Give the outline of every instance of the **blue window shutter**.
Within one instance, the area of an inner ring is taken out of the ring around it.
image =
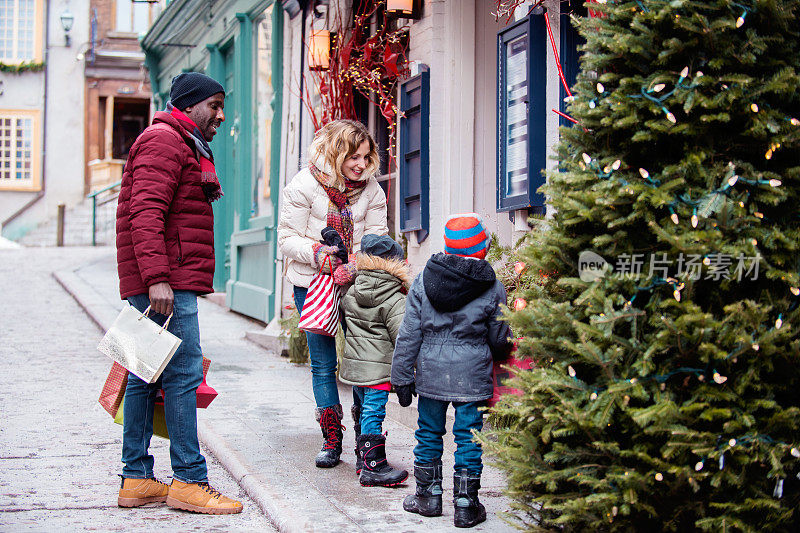
[[[420,69],[420,73],[401,85],[400,109],[402,113],[400,118],[399,157],[400,232],[417,231],[418,242],[422,242],[428,235],[429,227],[429,120],[430,76],[428,67],[423,65]]]
[[[572,24],[570,12],[578,16],[586,16],[586,10],[579,1],[572,0],[560,16],[560,60],[564,76],[568,85],[572,88],[576,81],[579,68],[579,53],[578,48],[586,42],[579,34],[577,30]],[[567,113],[567,104],[563,101],[568,95],[564,87],[560,84],[560,103],[559,108],[561,112]],[[570,127],[575,124],[560,116],[560,126]]]

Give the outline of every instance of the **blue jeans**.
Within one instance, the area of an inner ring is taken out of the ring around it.
[[[455,409],[455,419],[453,429],[454,438],[457,448],[454,455],[456,472],[464,468],[471,474],[479,476],[482,472],[482,450],[480,444],[473,440],[472,430],[481,431],[483,423],[483,411],[478,409],[486,402],[452,402]],[[418,430],[414,433],[418,443],[414,449],[415,464],[427,464],[440,461],[443,453],[443,436],[446,431],[445,426],[447,407],[450,402],[436,400],[419,396],[418,403]]]
[[[310,355],[312,378],[312,388],[317,408],[323,408],[340,404],[336,379],[337,357],[335,337],[306,332],[306,336]],[[308,290],[304,287],[294,286],[294,298],[297,309],[301,312]]]
[[[385,408],[390,392],[367,387],[353,386],[354,403],[361,408],[360,420],[361,434],[382,434],[382,424],[385,418],[386,412]]]
[[[175,290],[174,295],[174,311],[168,330],[183,341],[157,381],[149,385],[134,375],[129,373],[125,395],[122,460],[125,464],[122,476],[128,478],[153,478],[154,457],[147,452],[153,432],[153,413],[157,391],[163,388],[166,425],[170,438],[170,456],[174,478],[186,483],[207,482],[207,470],[205,458],[200,452],[197,430],[196,403],[196,390],[202,381],[202,354],[199,342],[199,330],[197,296],[195,292]],[[144,311],[150,303],[147,293],[128,297],[129,302],[140,311]],[[166,319],[164,315],[150,313],[150,318],[162,325]]]

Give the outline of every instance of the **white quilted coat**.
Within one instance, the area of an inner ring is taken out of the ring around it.
[[[327,216],[329,201],[328,195],[311,173],[309,169],[305,168],[299,172],[283,190],[281,197],[281,206],[278,227],[278,246],[284,258],[285,277],[295,286],[308,287],[319,268],[314,261],[313,244],[320,242],[322,229],[327,226]],[[362,236],[369,233],[380,235],[388,235],[386,195],[374,177],[369,177],[365,189],[351,208],[354,226],[353,245],[353,252],[359,251]]]

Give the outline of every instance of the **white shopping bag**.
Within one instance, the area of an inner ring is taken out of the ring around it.
[[[166,330],[172,315],[167,318],[163,327],[148,318],[149,306],[143,314],[128,303],[123,309],[98,345],[98,350],[147,383],[155,382],[171,359],[182,340]]]

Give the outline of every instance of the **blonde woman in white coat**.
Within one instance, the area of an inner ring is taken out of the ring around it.
[[[380,162],[376,144],[364,125],[352,120],[337,120],[329,123],[318,131],[309,149],[309,166],[298,173],[283,190],[278,228],[278,243],[285,261],[286,277],[294,287],[294,298],[298,311],[302,310],[308,288],[314,275],[323,268],[327,273],[329,265],[337,283],[345,283],[352,275],[351,267],[334,255],[338,248],[323,245],[320,241],[322,230],[327,226],[333,227],[341,236],[349,254],[359,250],[362,236],[366,234],[388,235],[386,197],[374,176]],[[329,468],[338,464],[342,448],[342,410],[335,377],[337,358],[334,338],[306,332],[311,362],[313,392],[317,408],[315,413],[325,440],[316,460],[316,467]],[[358,406],[354,405],[353,416],[358,427]]]

